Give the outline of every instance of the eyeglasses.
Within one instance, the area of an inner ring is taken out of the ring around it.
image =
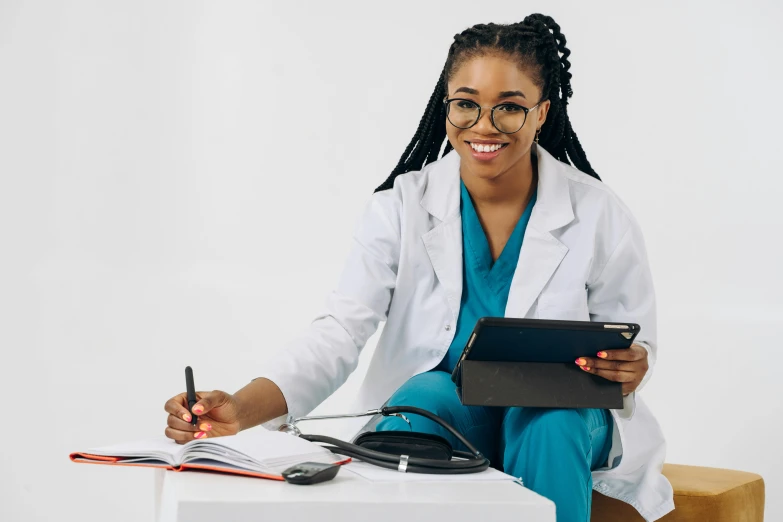
[[[494,127],[503,134],[512,134],[518,131],[524,126],[528,113],[538,107],[544,100],[540,100],[537,104],[529,108],[513,103],[502,103],[492,107],[483,107],[468,99],[454,98],[450,99],[444,98],[447,117],[450,123],[459,129],[469,129],[480,120],[482,108],[491,109],[490,119]]]

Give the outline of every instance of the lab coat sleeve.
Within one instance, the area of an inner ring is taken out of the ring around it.
[[[624,407],[620,415],[630,419],[635,409],[635,393],[641,390],[650,379],[657,357],[657,332],[656,299],[644,240],[639,225],[631,214],[626,214],[627,221],[625,229],[616,245],[609,251],[604,264],[598,266],[598,275],[588,283],[588,307],[592,321],[607,322],[630,322],[639,324],[641,329],[634,342],[644,347],[648,353],[648,370],[637,390],[624,398]]]
[[[400,201],[394,189],[375,193],[365,209],[355,229],[351,248],[336,287],[327,297],[324,309],[303,332],[274,357],[259,377],[268,378],[280,388],[287,404],[288,416],[295,418],[306,415],[340,387],[357,366],[360,352],[381,321],[386,319],[396,279],[400,245]],[[262,424],[268,429],[276,429],[287,419],[285,415]]]

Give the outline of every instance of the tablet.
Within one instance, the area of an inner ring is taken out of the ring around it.
[[[513,362],[526,362],[573,363],[579,357],[594,357],[598,351],[630,348],[641,327],[633,323],[596,322],[509,318],[503,317],[483,317],[478,319],[473,331],[452,374],[452,380],[455,380],[461,364],[464,360]]]
[[[600,350],[618,350],[630,347],[640,330],[639,325],[634,323],[603,323],[588,321],[561,321],[553,319],[519,319],[511,317],[481,317],[477,322],[450,377],[455,382],[462,362],[466,360],[477,361],[572,363],[579,357],[594,357]]]
[[[639,325],[634,323],[609,323],[586,321],[562,321],[551,319],[520,319],[508,317],[482,317],[477,322],[451,375],[451,380],[457,384],[457,394],[463,404],[522,406],[596,407],[611,408],[622,407],[621,385],[580,370],[573,362],[580,357],[594,357],[600,350],[617,350],[629,348],[640,331]],[[469,365],[471,371],[466,384],[462,368]]]
[[[452,380],[457,386],[457,394],[463,405],[575,408],[599,408],[618,409],[623,407],[622,384],[581,370],[575,363],[576,359],[583,356],[594,357],[600,350],[628,349],[640,331],[639,325],[632,323],[617,323],[484,317],[479,319],[452,374]]]

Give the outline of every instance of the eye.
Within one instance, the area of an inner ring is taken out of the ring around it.
[[[525,108],[516,104],[509,103],[503,104],[497,106],[495,110],[499,111],[504,112],[514,113],[527,110]]]
[[[457,102],[457,106],[461,109],[466,109],[468,110],[475,109],[479,106],[473,102],[466,100],[458,100]]]

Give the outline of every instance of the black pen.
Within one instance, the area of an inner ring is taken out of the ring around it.
[[[193,406],[197,403],[197,399],[194,385],[193,374],[191,367],[187,366],[185,370],[187,399],[188,405],[188,410],[190,411],[192,420],[191,419],[191,424],[196,427],[198,418],[192,411]]]

